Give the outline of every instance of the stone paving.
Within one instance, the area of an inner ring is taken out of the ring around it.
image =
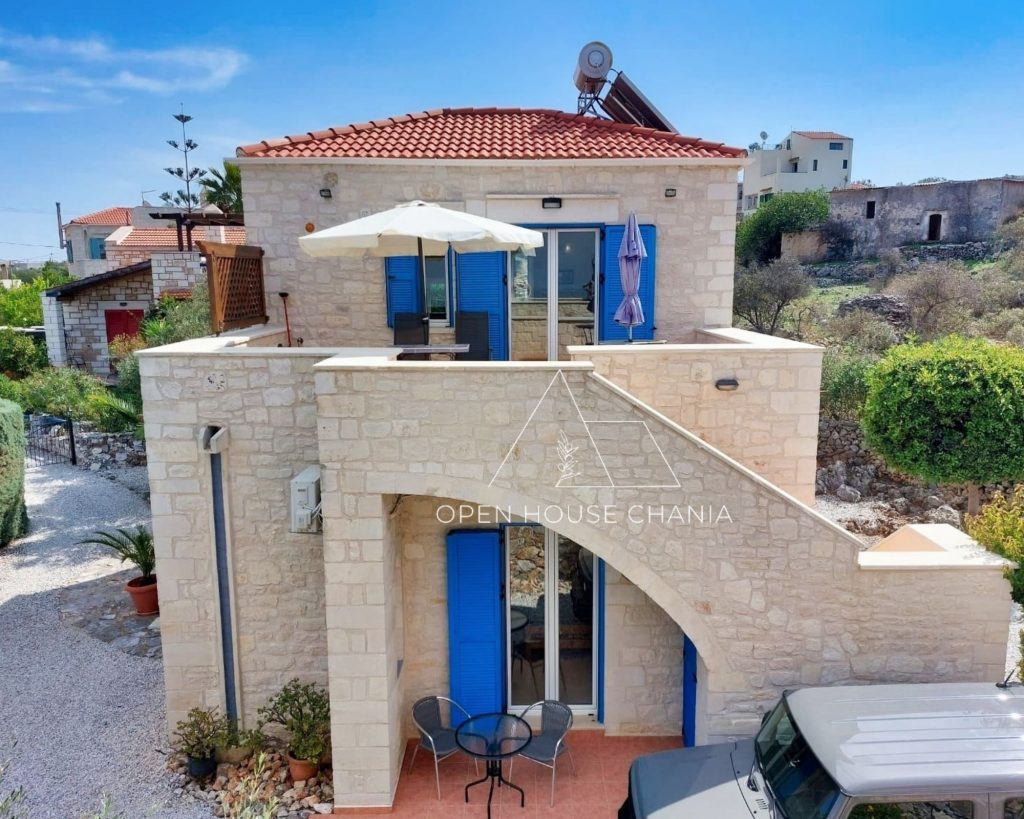
[[[137,615],[130,597],[124,587],[126,582],[138,573],[134,568],[119,572],[91,578],[61,589],[59,596],[59,617],[63,624],[79,628],[89,635],[131,655],[160,659],[162,655],[158,615],[146,616]]]

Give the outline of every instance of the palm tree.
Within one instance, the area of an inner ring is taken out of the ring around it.
[[[225,163],[223,172],[215,168],[209,168],[208,175],[200,180],[205,196],[206,201],[215,205],[226,213],[239,214],[243,212],[240,168],[236,165]]]

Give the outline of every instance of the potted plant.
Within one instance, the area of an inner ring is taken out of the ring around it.
[[[207,709],[196,707],[189,711],[186,718],[178,722],[174,734],[179,750],[187,756],[187,773],[194,779],[201,779],[211,775],[216,771],[217,762],[215,756],[216,745],[219,737],[223,736],[226,726],[226,719],[219,717],[217,708]]]
[[[329,747],[330,729],[330,715],[328,694],[323,687],[312,683],[302,683],[297,678],[289,681],[277,695],[258,712],[261,724],[274,723],[281,725],[289,735],[288,756],[289,768],[293,781],[306,780],[315,775]]]
[[[267,738],[259,728],[245,730],[238,727],[237,721],[225,719],[223,723],[223,728],[216,740],[216,759],[218,763],[224,762],[237,765],[246,760],[256,750],[262,748]]]
[[[133,530],[119,528],[112,531],[101,530],[94,533],[93,537],[82,541],[81,544],[98,544],[110,548],[120,556],[121,562],[129,561],[135,564],[141,574],[127,582],[126,589],[133,600],[138,615],[151,615],[159,612],[154,541],[151,532],[145,527],[140,525]]]

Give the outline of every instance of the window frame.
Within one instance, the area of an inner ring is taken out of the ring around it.
[[[436,256],[428,255],[423,256],[424,264],[420,275],[422,279],[421,285],[424,300],[423,312],[428,318],[431,327],[453,327],[451,312],[453,284],[452,277],[452,262],[450,253]],[[444,310],[445,318],[435,318],[430,315],[428,282],[427,277],[427,262],[431,259],[441,259],[444,264],[444,281],[445,289]]]
[[[106,237],[89,236],[87,241],[88,247],[89,260],[103,260],[107,259],[105,245]],[[99,256],[94,255],[94,247],[98,247],[100,254]]]
[[[819,161],[818,159],[813,159],[812,162],[812,171],[818,171],[818,167]]]
[[[845,147],[845,143],[841,141],[829,141],[829,151],[842,151]]]
[[[842,164],[842,169],[847,170],[848,170],[848,164],[849,160],[847,159],[843,159]]]

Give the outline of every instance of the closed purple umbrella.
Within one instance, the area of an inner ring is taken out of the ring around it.
[[[642,260],[648,256],[637,221],[635,211],[631,211],[628,217],[618,255],[621,281],[624,297],[614,315],[615,322],[628,328],[628,341],[632,341],[633,327],[642,325],[645,319],[641,302],[638,295],[640,282]]]

